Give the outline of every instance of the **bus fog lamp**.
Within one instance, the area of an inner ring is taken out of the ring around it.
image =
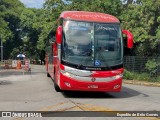
[[[115,84],[114,89],[116,89],[120,88],[120,85],[116,85]]]
[[[71,84],[69,82],[65,82],[65,84],[67,87],[71,87]]]

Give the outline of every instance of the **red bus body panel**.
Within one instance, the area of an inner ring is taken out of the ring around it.
[[[115,23],[119,23],[119,20],[115,17],[111,15],[102,13],[94,12],[77,11],[76,11],[65,11],[61,13],[60,18],[74,20],[82,21],[97,22],[106,22]]]
[[[115,73],[111,73],[114,71],[110,72],[112,71],[94,71],[94,74],[91,75],[90,79],[90,81],[85,82],[77,79],[72,79],[74,78],[68,77],[66,76],[61,73],[58,74],[60,74],[59,78],[60,82],[59,80],[60,84],[59,82],[60,89],[64,90],[68,90],[83,91],[92,91],[109,92],[120,92],[122,84],[122,78],[116,79],[112,81],[106,82],[99,82],[96,78],[104,78],[113,76],[117,74],[117,69],[116,71],[115,69]],[[118,70],[121,74],[123,71],[123,69],[120,69]],[[92,81],[91,79],[95,77],[95,81]],[[69,86],[68,86],[64,83],[68,83],[71,85]],[[118,86],[116,89],[117,84]],[[89,87],[92,86],[94,87]],[[58,81],[57,82],[58,84]]]
[[[120,92],[122,83],[122,79],[112,80],[114,81],[108,82],[97,82],[99,81],[95,82],[84,82],[72,79],[73,78],[69,78],[65,76],[64,77],[61,73],[60,78],[61,76],[60,80],[61,78],[60,85],[62,87],[59,87],[63,90],[69,90],[84,91],[94,91],[109,92]],[[120,85],[121,86],[117,89],[114,89],[115,84],[116,85]],[[71,84],[71,87],[66,86],[65,83],[66,82]],[[93,88],[89,87],[89,86],[93,85],[91,86],[97,86],[97,88]]]

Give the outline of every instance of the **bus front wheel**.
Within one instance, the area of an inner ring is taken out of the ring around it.
[[[62,92],[62,91],[56,83],[54,83],[54,87],[57,93],[58,92]]]
[[[47,77],[50,77],[50,75],[47,71]]]
[[[56,78],[54,74],[54,87],[57,93],[58,92],[62,92],[62,91],[56,83],[55,80],[56,82]]]

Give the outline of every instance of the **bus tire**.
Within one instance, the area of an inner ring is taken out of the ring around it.
[[[54,73],[54,87],[57,93],[58,92],[62,92],[62,91],[56,83],[56,78]]]
[[[54,81],[54,87],[57,93],[58,92],[62,92],[62,91],[56,83]]]
[[[47,77],[51,77],[49,73],[47,71]]]

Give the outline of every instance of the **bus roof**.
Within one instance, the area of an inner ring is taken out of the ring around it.
[[[62,18],[72,20],[84,21],[95,22],[103,22],[116,23],[120,23],[120,21],[114,16],[107,14],[95,12],[78,11],[77,11],[65,11],[61,13],[60,18]]]

